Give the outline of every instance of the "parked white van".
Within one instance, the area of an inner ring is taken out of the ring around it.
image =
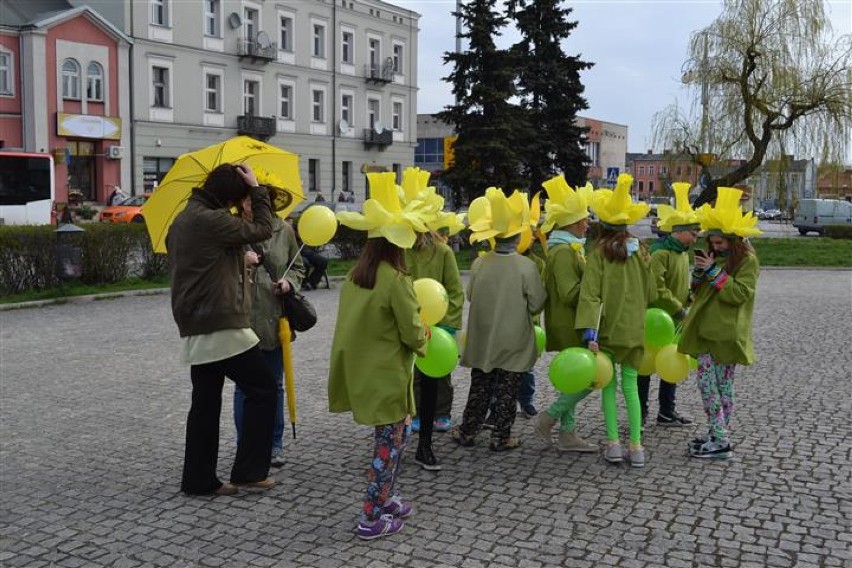
[[[825,225],[852,225],[852,202],[842,200],[822,199],[801,199],[796,209],[793,224],[798,230],[801,235],[805,235],[809,232],[814,231],[823,236]]]

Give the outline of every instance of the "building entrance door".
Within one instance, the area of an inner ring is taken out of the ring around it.
[[[70,154],[70,163],[68,167],[68,187],[69,197],[78,191],[84,201],[95,201],[97,197],[95,183],[96,179],[95,142],[69,140],[67,144]]]

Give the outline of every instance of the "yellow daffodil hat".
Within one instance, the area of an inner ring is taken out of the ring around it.
[[[530,230],[530,207],[527,194],[516,191],[508,198],[500,188],[491,187],[486,190],[485,195],[477,198],[471,202],[468,213],[471,233],[470,243],[496,239],[508,239],[518,235],[526,230]]]
[[[700,220],[702,230],[706,231],[708,235],[715,235],[727,237],[751,237],[763,234],[757,227],[758,219],[750,212],[743,214],[740,204],[740,199],[743,192],[739,189],[727,187],[718,187],[717,196],[714,207],[709,204],[702,205],[696,212]]]
[[[407,208],[412,202],[419,201],[418,209],[422,213],[425,224],[430,231],[438,231],[445,228],[449,235],[454,235],[465,228],[464,219],[466,215],[443,211],[445,201],[443,197],[437,193],[436,187],[428,185],[431,172],[414,167],[409,167],[403,171],[401,188],[403,208]]]
[[[434,215],[433,205],[424,202],[417,198],[404,201],[396,185],[396,176],[394,172],[367,173],[370,195],[363,205],[363,213],[355,212],[338,212],[336,216],[340,223],[353,229],[367,232],[368,239],[382,237],[400,248],[410,248],[415,244],[417,232],[428,232],[426,222],[432,219]]]
[[[614,229],[624,228],[637,222],[648,214],[650,207],[647,203],[634,203],[629,192],[633,182],[633,177],[628,174],[620,174],[617,179],[615,190],[603,189],[595,190],[591,198],[591,208],[600,220],[605,228]]]
[[[548,198],[544,205],[545,217],[541,230],[544,234],[555,228],[564,227],[575,223],[589,216],[588,208],[594,191],[592,185],[587,183],[584,187],[572,188],[565,179],[561,174],[541,183],[547,192]]]
[[[657,213],[659,218],[658,227],[661,231],[668,233],[693,230],[698,230],[700,227],[700,221],[696,212],[694,211],[689,202],[689,195],[690,183],[679,182],[671,184],[675,195],[675,207],[665,204],[660,204],[657,209]]]

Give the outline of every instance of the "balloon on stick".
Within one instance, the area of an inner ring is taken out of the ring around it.
[[[688,355],[677,352],[677,345],[671,344],[660,349],[655,359],[656,371],[662,380],[672,384],[677,384],[687,378],[689,370],[689,359]]]
[[[542,354],[545,348],[546,344],[546,334],[543,328],[537,325],[534,328],[536,346],[538,355]]]
[[[652,347],[662,347],[672,343],[675,336],[675,327],[674,322],[670,315],[662,309],[656,308],[650,308],[646,311],[645,318],[645,343]]]
[[[656,367],[656,357],[659,350],[646,344],[644,350],[643,358],[638,370],[639,375],[648,376],[654,374]]]
[[[420,314],[421,318],[425,324],[432,326],[440,322],[447,313],[449,302],[448,294],[442,284],[436,280],[429,278],[421,278],[414,281],[413,285],[415,293],[420,308]]]
[[[301,215],[298,222],[298,234],[304,244],[311,246],[321,246],[327,244],[335,235],[337,228],[337,221],[334,213],[328,207],[316,205],[308,208]]]
[[[602,352],[598,351],[596,354],[596,374],[593,387],[597,389],[604,389],[612,380],[614,372],[614,368],[612,362],[608,356]]]
[[[560,352],[552,361],[549,370],[549,378],[555,389],[564,394],[572,394],[580,392],[591,387],[597,373],[597,362],[595,354],[587,349],[579,347],[571,347]]]

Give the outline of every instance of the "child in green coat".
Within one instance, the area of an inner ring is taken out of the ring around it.
[[[593,352],[602,351],[613,360],[613,380],[602,391],[602,404],[608,442],[603,458],[612,463],[619,463],[624,459],[619,439],[616,400],[617,381],[616,364],[621,367],[621,388],[627,407],[630,441],[629,450],[630,464],[634,467],[644,467],[645,456],[641,441],[641,416],[637,388],[637,371],[644,353],[644,317],[647,306],[654,299],[655,293],[651,280],[647,254],[638,240],[629,233],[628,226],[647,215],[649,208],[646,204],[632,202],[629,191],[633,177],[623,173],[618,179],[615,190],[597,190],[592,197],[592,209],[601,221],[602,233],[589,255],[581,286],[575,328],[583,331],[583,339]]]
[[[416,215],[402,213],[393,174],[370,174],[371,198],[365,202],[365,215],[353,212],[340,212],[337,216],[341,223],[355,229],[368,231],[367,243],[361,256],[342,287],[331,353],[328,386],[330,412],[352,412],[355,423],[374,427],[374,449],[360,521],[357,530],[358,537],[367,540],[395,534],[404,528],[404,520],[414,512],[412,506],[393,493],[410,429],[410,421],[415,409],[412,372],[415,355],[425,355],[426,329],[421,320],[411,278],[406,274],[403,249],[413,246],[416,237],[414,228],[426,228]]]
[[[755,360],[752,338],[752,323],[759,264],[753,249],[744,238],[761,234],[756,227],[757,219],[750,213],[743,215],[739,205],[742,190],[720,187],[714,208],[706,204],[698,211],[702,229],[707,231],[710,250],[701,254],[696,251],[692,280],[695,301],[685,321],[681,339],[678,346],[679,351],[693,355],[698,359],[697,379],[709,428],[707,435],[693,440],[689,447],[690,456],[698,458],[724,459],[733,455],[728,430],[735,400],[733,380],[736,364],[749,365]]]

